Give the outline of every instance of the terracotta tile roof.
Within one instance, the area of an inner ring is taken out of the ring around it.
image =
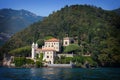
[[[55,49],[53,48],[42,48],[42,51],[55,51]]]
[[[51,38],[51,39],[44,41],[47,42],[59,42],[59,39],[55,38]]]
[[[42,48],[38,48],[35,50],[40,51],[42,50]]]
[[[70,38],[69,37],[65,37],[64,40],[69,40]]]
[[[73,40],[73,38],[69,37],[65,37],[64,40]]]

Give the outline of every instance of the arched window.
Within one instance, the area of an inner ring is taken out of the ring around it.
[[[65,41],[66,46],[67,45],[67,41]]]

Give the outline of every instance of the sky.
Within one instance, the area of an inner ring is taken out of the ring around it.
[[[62,8],[67,5],[71,5],[80,4],[84,5],[85,4],[93,5],[99,7],[100,7],[106,10],[111,10],[115,9],[120,8],[120,0],[0,0],[0,9],[5,8],[11,8],[17,10],[24,9],[32,12],[40,16],[47,16],[53,12],[54,11],[60,10]]]

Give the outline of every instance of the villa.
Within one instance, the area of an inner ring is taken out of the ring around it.
[[[47,62],[49,64],[54,64],[55,57],[59,56],[57,57],[59,57],[63,55],[67,57],[68,56],[69,57],[73,57],[73,55],[71,54],[57,54],[61,52],[61,48],[62,44],[61,45],[61,40],[60,40],[56,38],[51,38],[53,39],[45,40],[44,44],[45,45],[41,47],[43,48],[38,48],[38,44],[33,42],[32,46],[31,57],[34,61],[36,59],[36,55],[39,55],[40,58],[40,54],[43,54],[43,60]],[[63,39],[63,46],[67,46],[71,44],[73,41],[73,40],[74,39],[67,37]]]

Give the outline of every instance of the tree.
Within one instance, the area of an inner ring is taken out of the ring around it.
[[[53,36],[47,36],[43,39],[47,40],[53,38]]]
[[[40,61],[44,60],[43,59],[43,53],[40,53]]]
[[[110,58],[109,58],[108,54],[101,54],[99,55],[98,56],[98,60],[101,62],[102,66],[103,66],[108,63],[110,62]]]
[[[43,39],[39,39],[37,40],[38,46],[38,47],[42,47],[44,44],[44,40]]]
[[[21,67],[26,64],[34,64],[34,61],[30,59],[26,59],[25,57],[16,57],[15,56],[14,61],[16,67]]]
[[[80,47],[76,44],[70,44],[70,45],[65,47],[64,52],[75,52],[80,50]]]
[[[26,57],[30,56],[31,50],[31,46],[27,46],[19,48],[18,48],[10,51],[9,54],[16,56],[21,56]]]
[[[106,54],[112,63],[114,65],[113,61],[114,62],[117,64],[119,64],[119,57],[116,57],[119,55],[120,51],[120,16],[111,11],[102,10],[102,9],[93,6],[83,5],[72,5],[61,9],[51,14],[42,21],[34,23],[29,27],[22,31],[17,33],[10,38],[4,46],[0,50],[0,54],[2,54],[10,52],[17,55],[16,53],[18,53],[18,55],[26,55],[26,51],[21,53],[19,50],[15,51],[12,51],[15,49],[26,46],[27,45],[31,45],[32,42],[37,40],[40,39],[44,39],[45,40],[50,39],[49,35],[50,36],[56,37],[61,39],[65,36],[66,32],[71,37],[77,38],[75,42],[78,42],[78,45],[82,45],[81,52],[84,53],[89,52],[93,55],[90,57],[94,58],[94,60],[98,61],[98,59],[98,55],[100,55],[101,59],[99,59],[99,60],[103,60],[103,56],[99,54],[103,54]],[[74,46],[70,48],[68,47],[64,47],[67,48],[63,51],[66,52],[72,52],[79,51],[73,48],[75,48]],[[43,42],[40,40],[40,44]],[[49,38],[44,38],[47,36]],[[82,43],[85,42],[85,44]]]
[[[36,61],[36,67],[38,68],[43,66],[43,63],[39,61]]]
[[[20,67],[24,65],[26,62],[25,60],[27,59],[24,57],[16,57],[15,56],[14,61],[16,67]]]

